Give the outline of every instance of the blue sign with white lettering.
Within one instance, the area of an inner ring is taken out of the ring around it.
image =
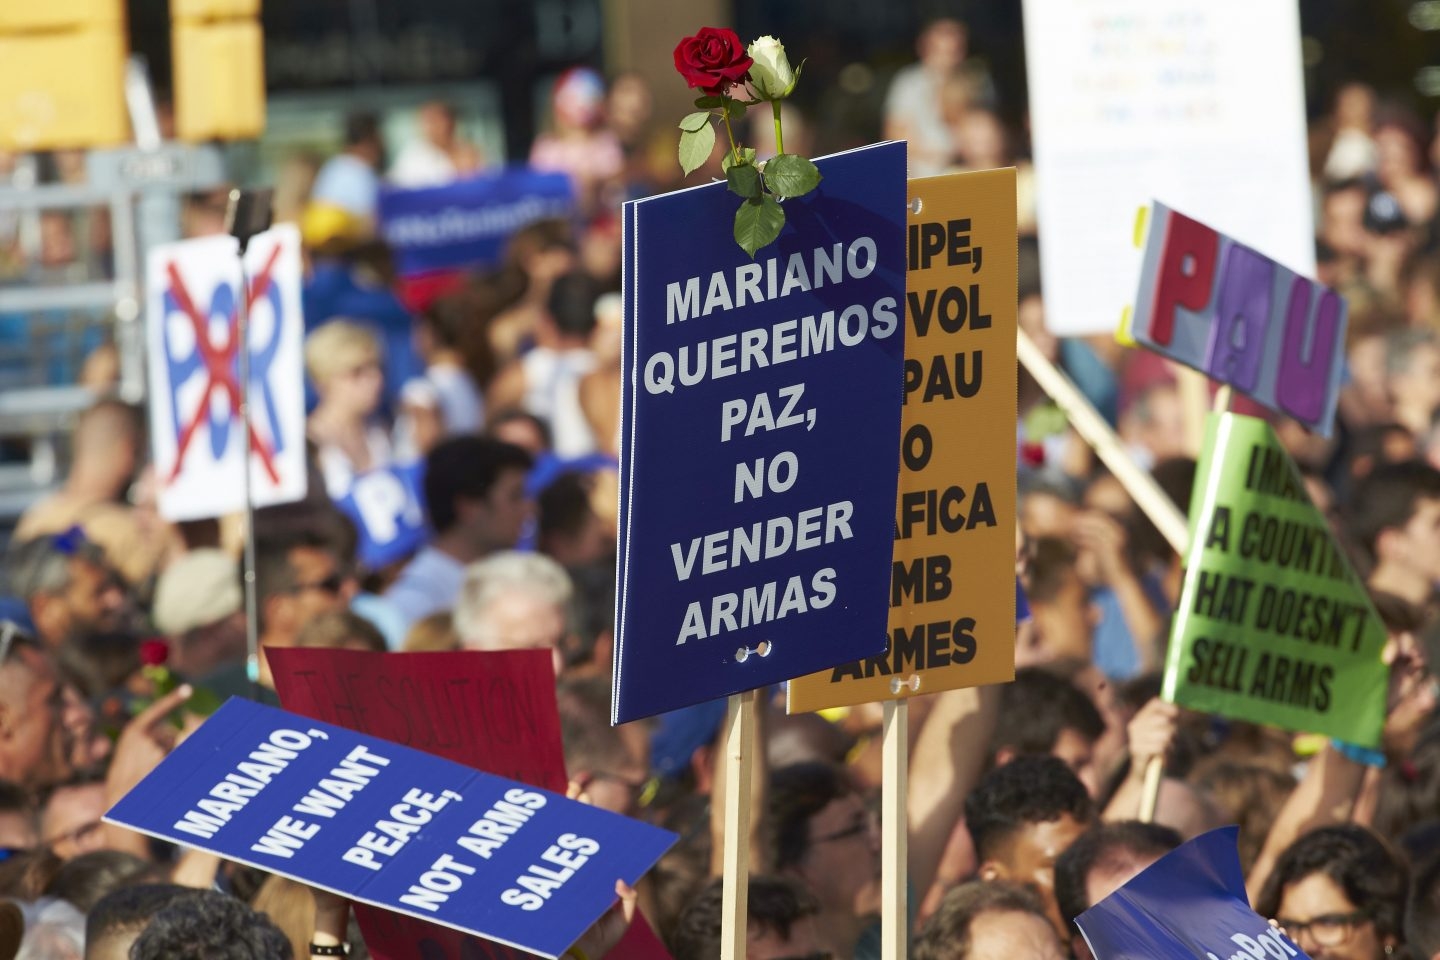
[[[623,722],[785,680],[886,651],[904,358],[906,155],[904,143],[886,143],[820,159],[823,181],[813,193],[785,202],[786,224],[777,242],[749,258],[734,242],[731,225],[739,198],[720,183],[632,202],[624,210],[626,336],[622,359],[624,369],[614,722]]]
[[[499,263],[505,242],[517,230],[539,219],[571,216],[574,208],[573,186],[567,174],[541,173],[521,166],[458,181],[439,187],[382,190],[379,200],[380,233],[395,254],[400,275],[406,276]]]
[[[486,774],[427,753],[233,697],[105,815],[107,820],[154,836],[192,846],[366,903],[462,930],[552,958],[559,956],[614,903],[617,878],[633,884],[676,840],[674,834],[540,789]]]
[[[358,534],[357,556],[364,569],[377,570],[407,558],[425,544],[429,535],[425,517],[422,486],[424,462],[391,465],[357,474],[345,494],[334,499],[334,504],[354,522]]]
[[[1231,826],[1204,833],[1174,850],[1077,918],[1077,922],[1096,960],[1188,960],[1206,956],[1220,960],[1309,960],[1295,944],[1250,908],[1237,848],[1238,827]]]

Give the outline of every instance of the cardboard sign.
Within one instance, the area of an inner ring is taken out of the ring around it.
[[[731,227],[738,199],[722,182],[628,203],[624,220],[626,334],[620,483],[622,492],[613,721],[627,721],[781,681],[884,650],[903,382],[905,275],[905,144],[886,143],[820,159],[823,180],[814,193],[786,202],[784,232],[752,260],[735,244]]]
[[[107,813],[106,820],[167,840],[186,844],[364,902],[556,958],[614,903],[617,877],[633,884],[676,839],[673,834],[549,792],[479,772],[441,758],[234,697]]]
[[[1162,695],[1171,702],[1202,711],[1298,731],[1319,733],[1373,749],[1378,744],[1383,724],[1389,671],[1381,658],[1387,635],[1366,591],[1321,514],[1311,503],[1300,475],[1268,424],[1258,419],[1231,414],[1210,416],[1190,509],[1190,550],[1167,658]]]
[[[395,254],[398,272],[405,277],[498,263],[506,240],[519,229],[539,219],[571,216],[574,206],[573,189],[568,175],[536,172],[522,167],[485,174],[438,187],[382,190],[379,200],[380,233]]]
[[[1111,333],[1132,296],[1138,263],[1131,241],[1136,210],[1158,196],[1306,276],[1316,273],[1298,1],[1199,4],[1188,0],[1024,0],[1023,13],[1037,209],[1047,328],[1061,336]]]
[[[147,330],[150,429],[162,517],[174,521],[214,517],[243,510],[244,426],[239,417],[240,404],[237,303],[240,295],[240,265],[234,238],[217,236],[158,246],[150,251],[147,264]],[[297,228],[283,224],[251,239],[245,258],[250,359],[250,405],[253,434],[249,461],[254,506],[261,507],[303,499],[306,493],[302,342],[300,238]]]
[[[1095,960],[1191,960],[1204,957],[1249,960],[1306,960],[1306,956],[1287,936],[1250,908],[1237,847],[1238,827],[1230,826],[1203,833],[1164,856],[1111,895],[1081,914],[1076,920]]]
[[[370,570],[376,570],[407,558],[423,546],[430,537],[423,502],[423,462],[385,466],[355,475],[348,491],[342,496],[333,498],[335,505],[354,522],[358,534],[357,556],[362,566]]]
[[[1139,288],[1129,332],[1137,343],[1230,385],[1268,407],[1296,419],[1324,437],[1330,434],[1341,384],[1347,316],[1346,301],[1333,290],[1298,275],[1265,256],[1156,201],[1152,208]]]
[[[888,647],[883,654],[843,664],[790,682],[787,709],[793,713],[1004,681],[1014,677],[1014,527],[1015,523],[1016,281],[1015,170],[1005,169],[910,180],[907,317],[900,481],[895,511]]]
[[[562,793],[567,785],[555,691],[553,659],[548,650],[388,653],[309,648],[267,648],[266,653],[280,701],[286,710],[429,753],[495,775]]]
[[[281,704],[289,711],[415,748],[488,773],[562,793],[567,785],[551,655],[546,650],[388,653],[311,648],[274,648],[266,651]],[[386,910],[358,905],[355,912],[368,948],[377,960],[402,960],[418,953],[430,960],[505,960],[532,955]],[[666,960],[670,957],[639,913],[615,951],[632,960]]]

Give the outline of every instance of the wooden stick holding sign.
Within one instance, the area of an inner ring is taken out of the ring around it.
[[[908,907],[908,826],[907,811],[908,785],[908,746],[909,702],[905,699],[884,700],[881,821],[882,831],[881,863],[882,889],[882,960],[904,960],[908,954],[909,914]]]
[[[1143,822],[1153,822],[1158,802],[1158,796],[1163,778],[1164,766],[1164,756],[1151,757],[1147,764],[1138,818]],[[1213,411],[1217,413],[1228,411],[1232,400],[1233,390],[1229,384],[1222,384],[1217,392],[1213,405]],[[1186,550],[1182,548],[1178,551],[1183,557]]]
[[[1184,514],[1161,489],[1150,474],[1139,467],[1129,455],[1118,435],[1068,377],[1043,354],[1022,328],[1017,333],[1017,354],[1019,360],[1045,391],[1060,406],[1080,435],[1094,450],[1176,552],[1183,555],[1188,545],[1188,524]]]
[[[748,917],[748,888],[750,853],[751,796],[756,700],[756,690],[750,690],[728,697],[725,746],[725,817],[723,869],[722,928],[722,960],[745,960]]]

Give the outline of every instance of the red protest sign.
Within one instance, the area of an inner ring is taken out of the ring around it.
[[[491,773],[563,794],[567,786],[551,652],[545,650],[388,653],[310,648],[274,648],[265,652],[282,706],[301,715],[400,743]],[[533,955],[400,914],[356,904],[356,915],[367,945],[376,960],[515,960]],[[669,960],[669,955],[641,916],[610,954],[637,960]]]

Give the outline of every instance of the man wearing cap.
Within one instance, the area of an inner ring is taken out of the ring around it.
[[[225,551],[207,548],[191,551],[169,566],[158,579],[153,606],[153,623],[170,641],[169,665],[181,675],[189,677],[205,676],[228,664],[243,662],[247,653],[242,591],[236,563]]]

